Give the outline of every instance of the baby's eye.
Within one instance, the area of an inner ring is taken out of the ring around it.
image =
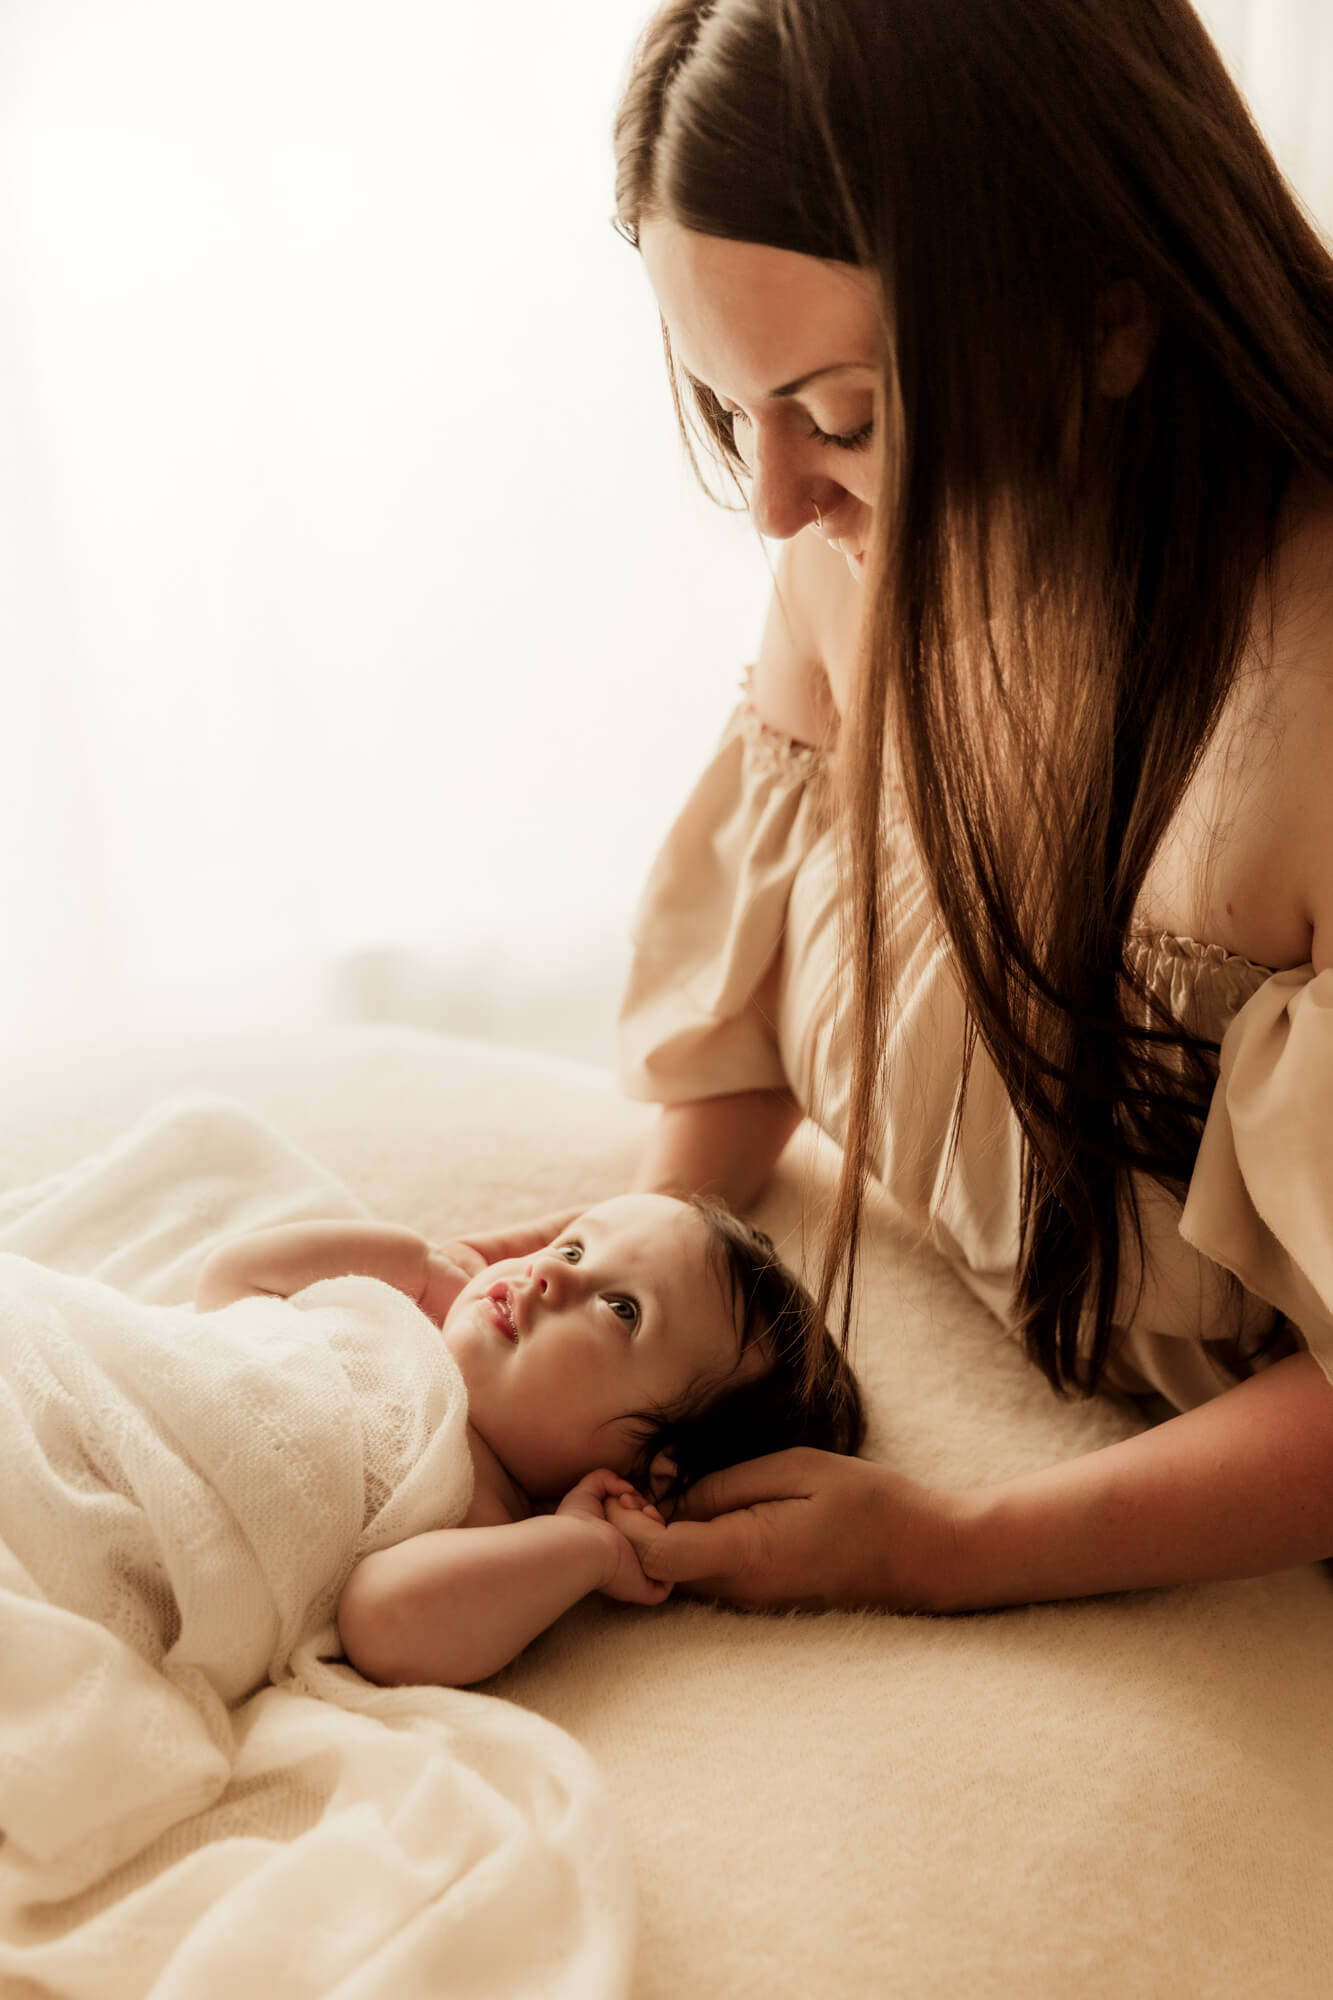
[[[629,1326],[637,1325],[639,1318],[639,1308],[636,1301],[629,1297],[617,1295],[606,1295],[606,1302],[614,1314]]]
[[[556,1253],[570,1263],[575,1264],[581,1261],[583,1250],[581,1243],[574,1241],[558,1246]]]

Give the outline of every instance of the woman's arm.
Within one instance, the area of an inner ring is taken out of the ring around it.
[[[343,1589],[336,1618],[347,1659],[367,1678],[382,1684],[468,1685],[497,1673],[570,1607],[595,1589],[629,1602],[658,1604],[668,1595],[668,1587],[645,1578],[630,1543],[602,1515],[606,1503],[627,1494],[654,1522],[662,1519],[620,1476],[602,1468],[581,1479],[554,1514],[535,1516],[505,1525],[432,1531],[371,1554],[356,1566]]]
[[[934,1608],[947,1610],[1052,1600],[1135,1588],[1260,1575],[1333,1556],[1333,1387],[1311,1354],[1290,1356],[1195,1409],[1132,1438],[1015,1480],[951,1496],[952,1531],[932,1595]]]
[[[859,617],[860,591],[844,560],[816,537],[800,535],[785,543],[778,560],[775,588],[750,683],[751,705],[766,728],[801,745],[829,749],[837,738],[838,712],[830,683],[844,680],[855,654],[854,620]],[[635,1179],[637,1189],[683,1194],[709,1192],[740,1211],[752,1205],[803,1114],[788,1088],[743,1090],[665,1106]],[[719,865],[708,827],[694,830],[706,850],[709,875]],[[750,969],[756,978],[774,978],[776,965],[764,975],[763,953]],[[691,848],[682,864],[688,871],[700,865]],[[771,997],[760,988],[757,996],[771,1016]],[[726,923],[722,920],[715,943],[721,952]],[[685,943],[693,950],[698,938],[691,929]],[[729,850],[735,835],[724,836]],[[771,795],[763,792],[766,811]]]
[[[1333,1388],[1312,1356],[1290,1356],[1208,1403],[1130,1439],[993,1486],[955,1490],[927,1489],[881,1466],[806,1450],[778,1454],[711,1475],[690,1492],[677,1519],[665,1528],[628,1511],[622,1525],[647,1575],[750,1606],[879,1604],[888,1608],[951,1612],[1048,1601],[1163,1585],[1260,1575],[1333,1556]]]
[[[802,1111],[789,1089],[739,1092],[664,1107],[633,1182],[637,1190],[684,1195],[703,1193],[718,1197],[739,1212],[749,1207],[766,1184],[783,1149],[801,1121]]]

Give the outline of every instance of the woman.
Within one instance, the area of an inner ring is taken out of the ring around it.
[[[618,227],[638,248],[660,305],[675,403],[782,550],[775,601],[745,704],[667,842],[645,894],[623,1022],[627,1087],[666,1106],[638,1184],[750,1200],[806,1111],[845,1148],[821,1304],[841,1272],[849,1325],[860,1207],[872,1172],[1007,1321],[1060,1393],[1117,1390],[1179,1412],[1140,1436],[1025,1478],[969,1492],[928,1491],[877,1466],[797,1451],[708,1479],[670,1527],[632,1524],[648,1574],[742,1603],[980,1607],[1267,1571],[1333,1554],[1333,558],[1333,263],[1281,180],[1195,14],[1178,0],[667,0],[642,36],[616,122]]]

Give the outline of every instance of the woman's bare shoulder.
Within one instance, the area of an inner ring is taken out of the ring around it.
[[[1148,928],[1212,942],[1261,965],[1282,968],[1333,963],[1333,591],[1333,508],[1306,507],[1279,545],[1274,571],[1256,601],[1251,652],[1229,693],[1221,717],[1146,879],[1139,910]]]
[[[1273,697],[1279,723],[1267,785],[1274,817],[1283,829],[1291,860],[1291,884],[1297,897],[1301,920],[1310,927],[1312,960],[1318,970],[1333,965],[1333,490],[1322,488],[1279,554],[1273,635]]]
[[[844,560],[814,535],[803,533],[784,544],[777,565],[774,591],[752,679],[752,694],[756,710],[767,726],[801,742],[825,748],[834,740],[851,673],[846,630],[858,612],[857,586]]]

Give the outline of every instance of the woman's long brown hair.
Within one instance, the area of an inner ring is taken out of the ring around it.
[[[876,274],[882,307],[881,464],[861,661],[843,733],[844,935],[856,1036],[849,1118],[819,1307],[824,1317],[841,1273],[843,1339],[851,1323],[859,1223],[883,1108],[890,915],[884,904],[885,758],[891,754],[968,1004],[964,1081],[978,1038],[998,1067],[1022,1127],[1021,1246],[1013,1309],[1030,1353],[1060,1393],[1098,1387],[1114,1325],[1131,1315],[1144,1271],[1134,1175],[1147,1175],[1179,1199],[1190,1177],[1215,1073],[1216,1045],[1194,1038],[1139,981],[1126,950],[1146,872],[1210,738],[1251,639],[1252,605],[1274,561],[1280,505],[1298,471],[1333,477],[1333,260],[1281,177],[1193,9],[1182,0],[667,0],[641,37],[616,121],[617,225],[633,242],[649,214],[704,233],[858,265]],[[1133,280],[1159,317],[1154,350],[1138,387],[1115,401],[1096,392],[1101,313],[1121,280]],[[706,444],[743,479],[728,418],[708,391],[683,390]]]

